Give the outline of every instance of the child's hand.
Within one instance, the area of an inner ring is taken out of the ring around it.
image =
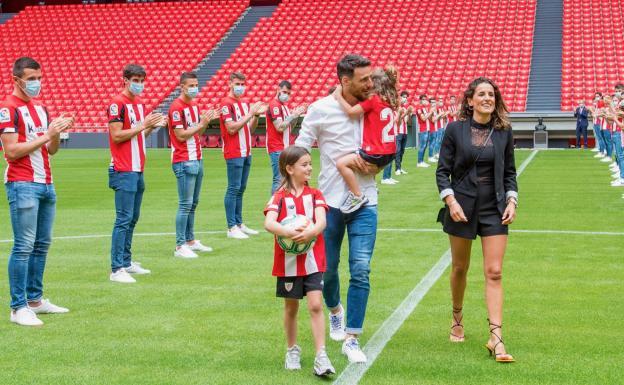
[[[341,97],[342,99],[342,86],[340,85],[338,85],[333,93],[333,95],[338,101]]]
[[[295,228],[295,229],[288,227],[284,227],[283,232],[285,237],[288,238],[293,239],[299,235],[305,228],[303,227]]]
[[[313,240],[315,236],[313,231],[313,227],[311,226],[306,228],[301,231],[296,235],[290,238],[296,243],[303,244],[308,243]],[[302,228],[297,229],[298,230]]]

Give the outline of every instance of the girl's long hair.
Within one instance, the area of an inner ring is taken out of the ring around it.
[[[459,115],[459,120],[467,120],[473,117],[473,107],[469,106],[468,99],[473,97],[478,86],[483,83],[489,84],[493,87],[495,96],[495,108],[492,114],[491,122],[494,129],[506,130],[511,128],[511,123],[508,116],[509,111],[502,97],[502,94],[499,88],[491,79],[484,77],[480,77],[475,79],[469,84],[467,89],[464,92]]]
[[[374,70],[372,74],[372,79],[374,86],[374,91],[384,102],[388,103],[393,110],[397,110],[400,106],[399,93],[397,89],[398,77],[398,70],[392,65],[388,65],[383,69],[379,68]]]
[[[302,147],[291,145],[283,150],[279,156],[278,165],[279,171],[281,175],[281,182],[278,190],[284,189],[294,189],[294,186],[291,180],[291,178],[286,169],[287,166],[293,166],[298,162],[300,158],[306,155],[310,155],[310,152],[306,149]]]

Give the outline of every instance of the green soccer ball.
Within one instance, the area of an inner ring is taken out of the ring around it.
[[[292,239],[280,236],[278,236],[277,239],[278,245],[288,254],[294,254],[296,255],[306,253],[313,245],[316,239],[314,238],[308,243],[303,244],[294,242]],[[306,227],[313,226],[313,223],[310,219],[303,215],[297,214],[297,215],[284,218],[280,223],[283,226],[294,229],[301,227]]]

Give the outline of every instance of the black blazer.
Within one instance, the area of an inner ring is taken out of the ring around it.
[[[581,127],[587,127],[588,123],[588,116],[589,112],[587,108],[588,107],[583,107],[582,113],[581,111],[581,107],[577,107],[574,113],[574,117],[577,118],[577,125]]]
[[[452,122],[448,124],[441,146],[438,165],[436,172],[436,179],[441,198],[453,193],[468,218],[474,210],[477,194],[477,176],[476,167],[472,168],[468,175],[457,185],[461,178],[474,163],[474,157],[472,151],[472,144],[470,120]],[[493,145],[495,157],[494,172],[494,182],[498,209],[502,215],[505,209],[507,198],[511,197],[518,198],[515,161],[514,156],[514,141],[511,129],[505,130],[494,129],[491,138]]]

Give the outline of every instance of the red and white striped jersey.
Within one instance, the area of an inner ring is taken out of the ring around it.
[[[326,267],[325,249],[323,235],[322,233],[317,236],[316,241],[311,249],[306,253],[297,255],[291,254],[286,254],[277,242],[277,237],[275,237],[274,244],[274,261],[272,275],[280,277],[304,276],[319,272],[325,272]],[[316,221],[315,214],[315,208],[321,207],[328,211],[328,208],[325,199],[320,191],[305,185],[302,193],[297,197],[287,190],[283,189],[276,191],[269,201],[264,211],[265,216],[270,211],[274,211],[278,213],[277,221],[279,222],[285,218],[299,214],[304,215],[314,222]]]
[[[171,105],[168,113],[169,121],[169,132],[172,154],[172,163],[176,163],[194,160],[202,160],[202,155],[200,137],[198,133],[184,141],[180,141],[176,136],[174,130],[179,129],[186,130],[195,128],[199,124],[200,118],[200,113],[197,104],[193,101],[186,103],[182,98],[177,98]]]
[[[223,144],[223,153],[225,159],[237,158],[250,156],[251,140],[251,126],[250,122],[244,125],[240,130],[233,134],[229,133],[226,128],[225,123],[231,121],[235,122],[240,120],[249,113],[249,106],[247,102],[235,99],[228,96],[222,100],[221,105],[220,127]]]
[[[407,114],[407,110],[399,123],[398,121],[397,122],[398,124],[396,130],[396,134],[407,134],[407,122],[409,118],[409,114]],[[398,111],[397,113],[397,120],[398,120]]]
[[[283,132],[277,130],[273,122],[274,120],[279,119],[283,120],[290,116],[290,112],[287,106],[276,99],[275,99],[270,102],[266,115],[266,145],[268,153],[276,152],[280,152],[290,145],[294,144],[294,138],[291,132],[291,128],[290,124]]]
[[[141,132],[125,142],[115,144],[109,131],[109,137],[110,149],[112,158],[111,163],[115,171],[122,172],[144,172],[145,158],[146,152],[144,131]],[[108,109],[108,119],[109,123],[113,123],[118,122],[123,124],[122,130],[128,130],[143,122],[145,115],[145,107],[141,100],[137,97],[131,99],[122,93],[114,97]]]
[[[457,111],[457,106],[455,105],[450,105],[448,109],[448,110],[450,113],[448,116],[448,123],[450,123],[456,121],[457,121],[457,117],[454,115]]]
[[[433,121],[433,115],[432,118],[432,123],[433,127],[432,127],[431,131],[436,131],[441,130],[444,126],[444,118],[441,118],[437,120]],[[434,115],[437,115],[444,111],[441,109],[437,109]]]
[[[417,117],[419,128],[419,132],[427,132],[431,130],[432,123],[430,119],[421,120],[421,114],[425,114],[425,115],[429,113],[429,109],[426,107],[421,107],[421,108],[417,110]]]
[[[0,103],[0,134],[14,133],[18,135],[18,143],[30,142],[43,135],[47,132],[49,121],[48,113],[45,107],[38,102],[33,100],[26,102],[11,94],[5,101]],[[46,144],[17,160],[10,160],[4,155],[8,165],[5,171],[4,182],[32,182],[46,184],[52,183],[49,155]]]

